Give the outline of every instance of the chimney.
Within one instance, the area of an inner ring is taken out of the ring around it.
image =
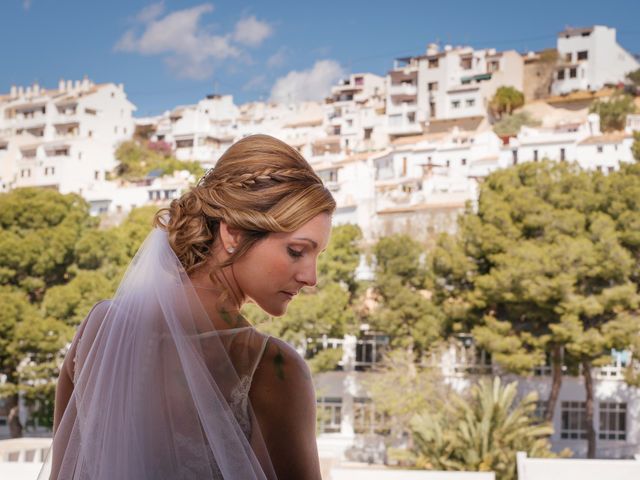
[[[435,43],[429,43],[426,50],[426,54],[429,56],[435,55],[438,53],[439,49],[438,45]]]
[[[34,82],[33,87],[33,91],[35,96],[39,95],[40,93],[40,87],[38,83],[36,82]]]
[[[60,92],[64,92],[65,90],[65,81],[64,79],[60,79],[58,85],[58,89]]]
[[[14,85],[12,85],[10,89],[10,95],[13,99],[14,98],[16,97],[18,92],[17,91],[17,87]]]
[[[452,46],[448,44],[444,46],[444,51],[446,52],[450,52],[452,50]]]
[[[90,87],[90,82],[87,76],[86,75],[83,77],[82,84],[82,90],[87,92]]]
[[[29,97],[32,95],[32,88],[31,86],[27,86],[26,89],[26,96]]]
[[[73,88],[73,84],[72,80],[67,80],[66,83],[66,88],[65,90],[70,93]]]
[[[74,85],[74,90],[80,90],[80,86],[81,86],[80,80],[75,80]]]
[[[21,97],[24,95],[24,88],[21,86],[19,86],[18,89],[18,96]]]

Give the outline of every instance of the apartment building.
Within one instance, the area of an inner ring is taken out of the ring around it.
[[[205,167],[213,166],[218,157],[234,142],[236,135],[236,123],[240,113],[238,107],[234,104],[232,95],[218,95],[212,94],[207,96],[194,105],[178,106],[169,112],[165,112],[157,121],[154,135],[150,138],[154,141],[159,141],[168,143],[174,151],[176,158],[183,160],[193,160],[202,162]]]
[[[433,120],[472,117],[486,117],[488,103],[499,86],[512,86],[519,90],[523,90],[523,60],[519,53],[512,51],[498,52],[494,49],[475,50],[470,47],[453,47],[447,44],[442,51],[436,44],[430,44],[424,55],[396,59],[394,67],[387,75],[387,109],[388,131],[390,136],[410,135],[421,133],[424,125]]]
[[[340,148],[347,153],[377,150],[385,147],[387,142],[384,111],[385,103],[385,89],[386,83],[384,77],[368,73],[358,73],[341,80],[338,85],[332,86],[331,95],[325,100],[325,122],[328,135],[340,135]]]
[[[403,447],[403,440],[389,437],[392,429],[389,419],[377,412],[370,396],[368,384],[377,374],[371,369],[380,361],[389,341],[388,337],[363,330],[359,336],[348,335],[343,338],[320,338],[313,344],[316,350],[340,348],[344,354],[336,370],[319,374],[315,376],[320,433],[318,439],[319,448],[338,452],[350,460],[382,462],[384,458],[384,447],[390,443]],[[612,351],[612,364],[593,369],[595,406],[594,419],[597,438],[596,457],[601,458],[631,458],[640,453],[640,420],[636,414],[640,407],[640,390],[627,385],[624,379],[624,371],[631,359],[629,352]],[[500,375],[505,382],[517,380],[520,399],[533,390],[539,395],[536,413],[542,418],[551,386],[551,367],[543,364],[527,376],[514,376],[501,371],[486,352],[477,349],[470,335],[461,335],[434,354],[429,364],[430,368],[437,368],[446,384],[458,391],[465,391],[482,376]],[[586,456],[586,415],[584,383],[582,377],[565,374],[552,420],[554,431],[550,439],[554,451],[559,452],[566,448],[571,449],[578,458]]]
[[[609,84],[615,84],[624,81],[627,74],[640,68],[640,63],[637,59],[618,44],[616,38],[616,29],[599,25],[585,28],[569,28],[559,33],[557,40],[558,63],[556,67],[555,78],[552,87],[552,94],[565,94],[575,90],[598,90]]]
[[[12,87],[9,94],[0,97],[0,181],[4,191],[19,187],[35,186],[56,188],[63,193],[74,192],[82,194],[90,185],[105,180],[105,175],[117,165],[114,153],[117,144],[131,137],[134,127],[132,116],[135,106],[127,99],[123,86],[110,83],[97,85],[86,78],[81,81],[60,81],[57,89],[45,89],[36,84],[26,87]]]

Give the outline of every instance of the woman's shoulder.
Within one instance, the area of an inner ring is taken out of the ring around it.
[[[314,396],[312,379],[310,371],[303,357],[288,343],[276,337],[268,337],[263,356],[256,370],[252,386],[260,401],[269,404],[276,402],[293,394],[303,401],[306,392]]]

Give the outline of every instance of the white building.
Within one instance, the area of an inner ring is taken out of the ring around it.
[[[384,108],[385,104],[385,78],[369,73],[358,73],[341,80],[339,84],[332,87],[330,96],[326,99],[325,110],[326,115],[325,122],[328,135],[340,135],[340,147],[345,153],[378,150],[384,148],[388,141],[385,126]]]
[[[57,89],[43,89],[37,84],[27,87],[12,87],[10,93],[0,98],[0,183],[5,191],[13,188],[31,186],[53,187],[64,193],[75,192],[80,194],[92,185],[105,180],[106,173],[114,168],[117,163],[114,154],[117,144],[131,137],[134,129],[132,113],[136,108],[127,99],[123,86],[110,83],[97,85],[86,79],[79,81],[60,81]]]
[[[523,79],[524,65],[521,55],[514,51],[497,52],[493,49],[474,50],[470,47],[452,47],[448,45],[441,51],[436,44],[430,44],[424,55],[396,59],[394,67],[387,75],[387,103],[388,133],[393,136],[417,134],[423,131],[423,125],[433,119],[448,119],[468,117],[486,117],[488,103],[499,86],[511,86],[519,90],[523,90]]]
[[[556,69],[554,81],[552,85],[552,94],[564,94],[576,90],[598,90],[608,84],[615,84],[624,81],[627,74],[640,68],[640,63],[628,52],[619,45],[616,40],[616,29],[604,26],[598,25],[586,28],[577,28],[564,30],[558,34],[557,45],[559,64]]]

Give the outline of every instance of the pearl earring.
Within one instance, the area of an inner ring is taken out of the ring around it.
[[[228,253],[230,253],[230,254],[234,253],[235,249],[235,248],[230,246],[228,247],[227,248]]]

